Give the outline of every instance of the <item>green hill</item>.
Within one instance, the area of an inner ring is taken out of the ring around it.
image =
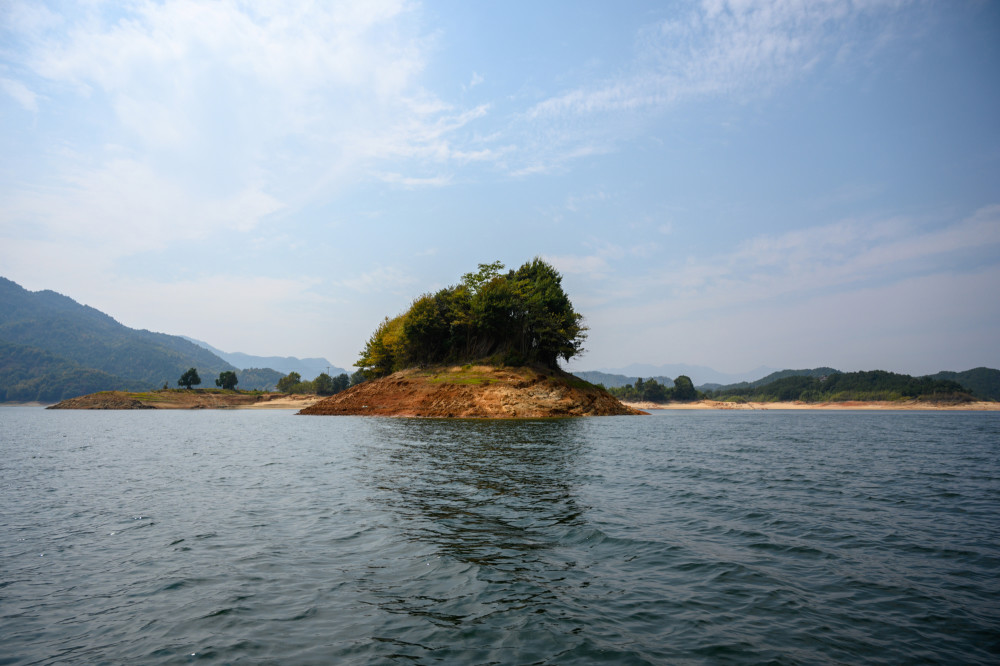
[[[983,367],[980,367],[961,372],[944,371],[928,376],[932,379],[949,380],[957,382],[970,391],[975,397],[988,400],[1000,400],[1000,370]]]
[[[819,376],[797,375],[783,377],[763,385],[728,388],[713,392],[711,397],[718,399],[738,397],[754,401],[777,401],[834,402],[856,400],[896,400],[916,398],[929,399],[970,399],[968,390],[953,380],[919,377],[877,370],[871,371],[832,374]]]
[[[0,402],[10,401],[25,402],[56,402],[72,397],[103,390],[138,390],[144,387],[141,383],[123,379],[95,369],[85,367],[37,348],[0,341]]]
[[[29,292],[10,280],[0,278],[0,342],[4,343],[0,351],[0,399],[49,401],[106,389],[146,389],[162,387],[165,382],[173,387],[184,370],[197,367],[203,386],[212,386],[219,372],[235,368],[210,352],[180,337],[126,327],[105,314],[52,291]]]

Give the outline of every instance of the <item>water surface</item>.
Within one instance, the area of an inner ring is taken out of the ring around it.
[[[6,407],[0,410],[0,663],[552,663],[998,663],[1000,647],[1000,413],[660,412],[648,417],[610,417],[545,421],[465,421],[296,416],[284,411],[58,412]]]

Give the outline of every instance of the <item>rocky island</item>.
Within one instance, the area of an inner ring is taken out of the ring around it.
[[[466,365],[404,370],[357,385],[343,392],[324,399],[298,413],[308,415],[358,415],[445,418],[533,418],[645,414],[640,410],[624,405],[605,390],[557,369],[530,367],[497,367],[478,365]]]
[[[308,415],[365,415],[464,418],[527,418],[643,414],[638,410],[624,405],[602,388],[589,383],[559,369],[558,359],[568,360],[581,352],[586,329],[561,286],[561,274],[539,258],[504,273],[502,263],[480,264],[477,272],[463,275],[461,283],[415,299],[407,311],[393,318],[386,317],[371,336],[356,364],[368,380],[299,412]]]

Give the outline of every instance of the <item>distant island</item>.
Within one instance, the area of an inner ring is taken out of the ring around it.
[[[530,418],[641,414],[640,410],[627,407],[603,389],[559,369],[558,359],[567,361],[581,352],[586,329],[561,286],[561,275],[550,265],[538,258],[504,274],[502,263],[480,264],[477,272],[464,274],[461,283],[418,297],[406,312],[383,321],[374,331],[355,364],[368,380],[299,412],[306,415],[366,415],[485,418]]]

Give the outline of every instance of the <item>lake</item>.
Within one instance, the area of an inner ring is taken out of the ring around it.
[[[1000,663],[1000,418],[997,412],[841,412],[663,411],[650,416],[518,421],[435,420],[297,416],[287,411],[49,411],[25,406],[0,408],[0,664],[114,663],[369,664],[696,664],[937,663]]]

